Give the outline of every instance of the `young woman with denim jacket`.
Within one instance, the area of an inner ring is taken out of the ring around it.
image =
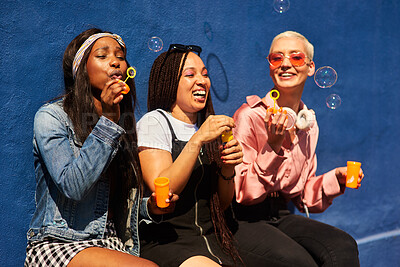
[[[129,79],[124,83],[119,81],[124,79],[129,65],[125,58],[126,52],[125,44],[119,36],[96,29],[89,29],[76,37],[68,46],[64,54],[63,62],[65,94],[60,100],[40,108],[35,117],[33,146],[36,181],[36,208],[27,234],[28,244],[25,266],[105,266],[134,266],[157,266],[153,263],[139,257],[138,227],[139,213],[149,220],[148,207],[154,214],[162,214],[169,211],[157,209],[152,198],[141,199],[142,180],[137,151],[134,106],[136,98],[133,79]],[[128,84],[130,91],[126,94],[121,94]]]

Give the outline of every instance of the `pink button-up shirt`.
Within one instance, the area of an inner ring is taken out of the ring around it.
[[[268,138],[264,120],[267,108],[274,105],[273,100],[267,95],[266,99],[267,105],[257,96],[247,96],[247,101],[237,110],[233,116],[236,126],[233,131],[235,137],[240,143],[244,152],[243,163],[236,166],[235,189],[237,202],[247,205],[260,203],[272,192],[279,191],[288,201],[292,200],[301,212],[304,212],[304,204],[306,204],[310,212],[323,212],[331,203],[334,198],[344,193],[345,186],[340,186],[333,170],[319,176],[315,175],[317,167],[317,158],[315,152],[317,144],[319,129],[316,122],[308,131],[297,130],[295,138],[289,149],[282,147],[283,155],[277,155],[267,142]],[[299,109],[306,108],[302,101]]]

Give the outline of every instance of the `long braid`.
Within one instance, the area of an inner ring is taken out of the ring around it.
[[[172,50],[166,59],[167,52],[162,53],[154,62],[150,74],[148,92],[148,112],[159,108],[169,111],[176,100],[177,92],[180,78],[182,74],[182,70],[189,52],[184,53]],[[221,140],[217,139],[206,144],[206,148],[207,154],[215,170],[215,179],[212,179],[212,194],[210,198],[210,203],[211,217],[217,239],[226,254],[230,254],[234,261],[238,259],[242,261],[234,244],[234,239],[232,234],[226,223],[224,213],[221,209],[217,188],[218,180],[217,169],[221,164],[219,148]],[[199,128],[209,115],[215,115],[210,94],[208,96],[206,107],[198,113],[198,118],[197,123]]]
[[[214,167],[216,176],[214,177],[217,179],[212,179],[212,194],[210,204],[211,216],[214,229],[218,241],[223,249],[226,253],[230,254],[230,255],[236,263],[238,259],[242,264],[243,262],[235,246],[235,241],[232,233],[227,225],[225,218],[224,211],[221,209],[219,196],[217,191],[218,185],[218,178],[217,169],[221,168],[222,161],[220,152],[219,148],[222,144],[221,138],[217,138],[217,139],[213,141],[206,144],[206,149],[208,156]],[[204,121],[209,115],[215,115],[211,98],[209,94],[207,101],[205,111],[200,117],[200,118],[204,117]]]

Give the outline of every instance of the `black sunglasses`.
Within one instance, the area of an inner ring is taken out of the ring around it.
[[[186,52],[191,51],[196,52],[200,57],[201,51],[202,53],[202,49],[200,46],[194,45],[189,45],[175,44],[171,44],[168,49],[166,57],[169,55],[172,50],[178,50],[176,51]]]

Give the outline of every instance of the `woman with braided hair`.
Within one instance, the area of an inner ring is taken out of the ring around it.
[[[161,54],[154,62],[150,75],[148,97],[148,111],[138,123],[138,138],[139,156],[144,180],[150,190],[154,192],[154,180],[160,176],[169,177],[171,190],[179,196],[174,212],[163,216],[163,221],[159,223],[140,224],[141,242],[141,256],[155,262],[161,266],[204,266],[239,265],[241,260],[234,245],[232,234],[226,224],[223,213],[230,206],[234,193],[233,179],[234,175],[234,167],[242,161],[242,154],[240,144],[234,139],[222,146],[220,138],[221,134],[232,129],[234,125],[232,118],[222,115],[214,115],[210,92],[210,81],[207,71],[200,57],[201,48],[197,46],[188,46],[175,44],[170,46],[169,50]]]

